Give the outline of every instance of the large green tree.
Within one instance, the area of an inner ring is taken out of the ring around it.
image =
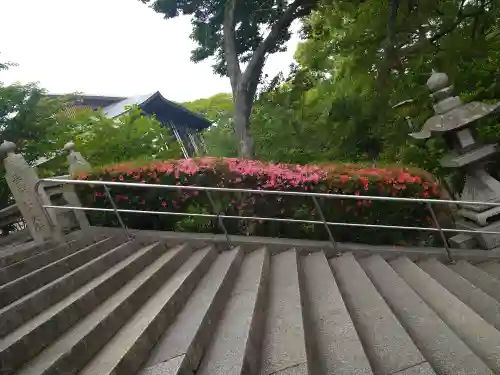
[[[279,0],[140,0],[145,3],[150,3],[153,9],[168,19],[182,14],[192,16],[193,31],[191,37],[199,44],[192,54],[192,61],[198,62],[210,57],[215,57],[214,70],[219,74],[228,76],[231,83],[234,105],[234,127],[237,135],[239,152],[242,157],[253,158],[253,142],[249,132],[250,117],[254,100],[266,58],[270,54],[284,50],[286,41],[290,38],[290,26],[294,20],[307,16],[318,5],[318,0],[295,0],[290,2]]]
[[[32,163],[41,157],[49,155],[54,149],[53,140],[51,136],[53,129],[55,115],[63,108],[64,103],[59,100],[47,99],[41,89],[34,84],[23,85],[18,83],[7,85],[0,82],[0,137],[2,141],[7,140],[15,143],[18,149],[25,157],[28,162]],[[0,166],[0,208],[7,206],[11,201],[10,193],[4,178],[3,162]],[[12,64],[0,64],[0,70],[6,70]]]
[[[384,52],[388,36],[388,21],[393,15],[387,2],[353,1],[339,1],[336,7],[320,6],[305,22],[306,41],[299,46],[296,55],[298,67],[287,79],[267,88],[257,101],[252,126],[258,155],[262,155],[267,159],[292,162],[336,160],[365,161],[380,163],[402,162],[418,165],[439,173],[438,160],[444,149],[439,140],[431,140],[426,147],[419,143],[411,141],[408,135],[410,130],[404,116],[410,116],[418,129],[433,112],[425,83],[433,69],[448,72],[457,92],[466,100],[493,100],[500,97],[500,86],[497,76],[500,63],[500,42],[498,37],[499,1],[463,1],[447,0],[439,1],[421,0],[412,8],[400,4],[393,19],[392,49],[389,54]],[[497,126],[483,128],[482,135],[499,140]],[[406,99],[414,99],[413,104],[402,108],[392,108]]]
[[[335,8],[346,3],[358,8],[367,3],[383,4],[384,10],[378,14],[370,16],[381,19],[387,25],[383,40],[378,43],[377,48],[382,49],[388,61],[392,58],[396,43],[395,22],[399,14],[413,12],[418,6],[418,0],[389,0],[388,2],[356,0],[343,0],[337,1],[325,0],[176,0],[141,0],[168,19],[182,15],[192,16],[193,31],[191,37],[199,45],[192,53],[192,61],[197,62],[210,57],[215,57],[214,71],[230,78],[234,104],[234,126],[237,137],[240,156],[249,158],[253,156],[253,142],[250,132],[250,121],[253,104],[266,59],[269,54],[284,50],[286,41],[290,39],[290,26],[294,21],[308,16],[321,5],[325,8]]]

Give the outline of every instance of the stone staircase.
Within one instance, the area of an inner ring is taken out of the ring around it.
[[[500,374],[500,263],[488,259],[469,261],[464,257],[455,264],[447,265],[432,257],[422,257],[418,260],[403,253],[387,257],[367,252],[362,256],[349,253],[327,259],[327,252],[293,248],[277,251],[263,245],[244,246],[221,252],[214,244],[167,240],[148,236],[127,240],[121,235],[97,233],[92,235],[70,235],[63,245],[26,243],[0,251],[0,374],[32,375],[55,374],[105,375],[109,374],[172,375],[243,374],[247,375],[354,374],[412,375],[417,374]]]

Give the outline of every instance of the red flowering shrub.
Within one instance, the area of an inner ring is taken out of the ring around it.
[[[295,191],[375,196],[438,198],[440,193],[439,187],[429,174],[421,170],[404,168],[367,168],[357,165],[288,165],[236,159],[203,157],[196,159],[156,162],[147,165],[121,164],[95,171],[90,175],[80,176],[79,179],[132,182],[148,184],[189,185],[267,190]],[[406,226],[431,226],[427,206],[417,203],[323,198],[318,200],[326,219],[331,222],[395,225]],[[320,216],[311,197],[211,192],[217,211],[227,215],[242,216],[288,218],[321,221]],[[185,189],[173,190],[150,188],[111,187],[111,192],[119,208],[139,210],[182,212],[205,214],[213,213],[212,205],[206,193]],[[293,238],[328,239],[324,226],[319,224],[311,224],[223,219],[229,233]],[[203,217],[190,217],[174,215],[122,214],[129,227],[141,229],[210,232],[220,233],[216,219]],[[420,240],[432,237],[429,232],[405,231],[386,229],[343,227],[330,227],[336,240],[380,244],[415,243]],[[105,197],[103,188],[80,185],[78,190],[83,205],[95,207],[111,207]],[[111,213],[91,213],[90,218],[94,225],[117,225],[115,216]]]

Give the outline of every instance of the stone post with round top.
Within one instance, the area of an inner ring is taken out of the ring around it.
[[[69,174],[71,178],[73,178],[82,173],[88,173],[91,169],[90,165],[79,152],[76,151],[75,143],[71,141],[64,146],[64,150],[68,153],[67,159],[69,167]],[[74,184],[63,184],[63,197],[69,206],[77,207],[81,207],[81,203],[76,193]],[[90,228],[90,224],[84,211],[80,210],[71,210],[81,230],[86,230]]]
[[[45,210],[42,205],[50,205],[50,200],[45,192],[41,189],[35,193],[35,186],[39,178],[35,170],[29,165],[21,154],[16,154],[16,144],[5,140],[0,146],[0,156],[2,157],[5,168],[5,178],[17,205],[26,223],[26,225],[34,241],[40,243],[49,240],[58,241],[62,241],[62,233],[52,209]]]
[[[75,142],[71,141],[65,144],[64,149],[68,154],[67,159],[69,167],[69,173],[71,177],[76,177],[78,174],[90,172],[91,166],[80,153],[76,151]]]

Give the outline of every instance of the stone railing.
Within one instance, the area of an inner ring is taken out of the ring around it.
[[[0,210],[0,227],[16,223],[24,224],[32,238],[36,242],[43,242],[49,240],[62,241],[62,234],[77,229],[89,229],[89,223],[84,212],[70,209],[45,210],[42,205],[54,205],[79,207],[80,203],[72,185],[54,183],[45,185],[35,193],[35,188],[39,178],[35,169],[28,165],[23,156],[15,153],[16,147],[14,143],[5,140],[0,147],[0,154],[3,158],[5,169],[5,177],[16,204]],[[67,179],[72,177],[76,174],[90,169],[90,165],[75,149],[75,144],[71,142],[65,145],[64,149],[68,154],[69,175],[55,177],[55,179]]]

